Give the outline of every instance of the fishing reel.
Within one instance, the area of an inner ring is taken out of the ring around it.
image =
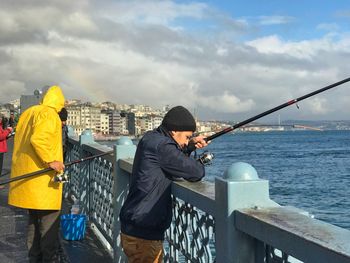
[[[54,180],[54,182],[63,183],[69,182],[69,177],[67,173],[61,173],[63,174],[59,174],[55,175]]]
[[[208,151],[204,151],[203,153],[198,156],[197,156],[196,160],[200,162],[204,165],[207,166],[212,164],[212,160],[214,159],[214,154]]]

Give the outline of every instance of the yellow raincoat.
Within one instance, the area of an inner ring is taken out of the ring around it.
[[[59,86],[51,86],[44,96],[41,104],[33,106],[23,112],[17,125],[12,159],[11,178],[21,175],[48,168],[48,163],[55,161],[63,161],[62,138],[62,128],[60,119],[58,113],[64,106],[64,96]],[[57,210],[61,209],[62,193],[62,185],[53,181],[54,171],[46,173],[30,178],[14,182],[10,184],[9,196],[8,203],[13,206],[30,209],[47,210]]]

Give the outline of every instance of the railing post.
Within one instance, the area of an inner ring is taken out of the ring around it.
[[[74,130],[73,132],[71,131],[73,128],[69,126],[68,127],[68,139],[66,143],[67,151],[65,158],[63,161],[65,163],[72,160],[73,152],[73,146],[71,141],[74,136]],[[72,167],[66,167],[65,170],[66,173],[68,170],[68,173],[70,176],[69,182],[64,184],[63,187],[63,196],[65,199],[70,195],[72,191],[71,188],[71,184],[72,176],[70,172],[72,171]]]
[[[249,208],[261,206],[279,206],[269,198],[268,180],[259,179],[257,172],[250,164],[239,162],[231,165],[224,174],[224,178],[215,178],[215,193],[216,211],[215,215],[216,243],[216,262],[235,263],[255,263],[258,258],[257,251],[261,251],[261,244],[257,244],[253,238],[241,232],[235,228],[234,211],[241,208]]]
[[[88,129],[83,131],[79,138],[79,143],[81,147],[83,144],[87,144],[94,143],[94,139],[92,133],[90,129]]]
[[[74,137],[75,135],[75,133],[73,127],[69,126],[67,126],[68,132],[68,137]]]
[[[134,158],[136,147],[133,143],[130,138],[126,137],[121,137],[117,142],[117,143],[114,147],[114,155],[115,159],[114,166],[114,187],[113,191],[114,195],[114,208],[113,206],[114,224],[113,239],[115,243],[113,248],[114,254],[114,258],[113,262],[126,262],[126,259],[121,247],[120,232],[120,226],[119,215],[121,207],[127,195],[129,187],[130,174],[119,167],[119,160],[121,159]]]

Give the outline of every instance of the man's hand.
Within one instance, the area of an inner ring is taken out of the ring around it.
[[[10,132],[8,133],[12,133],[13,129],[12,127],[7,127],[6,129]]]
[[[205,147],[211,142],[209,141],[208,143],[205,139],[205,137],[204,137],[200,135],[200,136],[195,137],[191,139],[190,144],[194,144],[197,149]]]
[[[64,169],[64,165],[63,162],[58,161],[54,161],[49,163],[48,162],[48,166],[57,172],[61,173],[61,171],[62,173]]]

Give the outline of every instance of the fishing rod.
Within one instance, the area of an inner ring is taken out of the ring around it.
[[[24,179],[42,174],[48,172],[53,171],[53,169],[51,168],[47,168],[40,170],[22,175],[16,177],[1,181],[0,184],[1,185],[7,184],[12,182]],[[104,153],[103,153],[87,157],[80,159],[64,164],[66,168],[67,167],[76,164],[86,161],[113,153],[113,151],[109,151]]]
[[[289,106],[297,103],[298,102],[325,91],[350,81],[350,78],[347,78],[340,81],[317,90],[300,97],[291,100],[273,108],[257,115],[238,123],[230,127],[228,127],[212,135],[205,138],[204,138],[207,142],[212,140],[218,137],[234,130],[249,123],[261,118],[272,113]],[[192,144],[190,145],[189,146],[190,150],[195,150],[195,146]]]

